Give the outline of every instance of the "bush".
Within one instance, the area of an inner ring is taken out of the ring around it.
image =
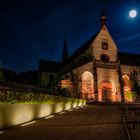
[[[137,96],[136,92],[128,91],[130,92],[126,92],[124,93],[125,99],[126,101],[131,102],[135,101],[137,97]]]
[[[1,89],[0,92],[0,103],[13,103],[11,104],[18,103],[51,103],[49,104],[58,103],[65,103],[70,102],[74,103],[82,101],[85,101],[81,99],[80,99],[65,97],[60,96],[56,96],[40,93],[36,93],[25,91],[18,91],[11,89],[13,90],[7,89]]]

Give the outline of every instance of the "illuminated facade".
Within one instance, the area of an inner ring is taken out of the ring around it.
[[[66,96],[70,96],[83,98],[88,99],[93,99],[94,101],[105,102],[114,102],[129,101],[133,101],[132,95],[132,90],[133,82],[137,82],[138,88],[140,84],[140,55],[128,54],[119,52],[117,46],[108,30],[106,26],[106,17],[103,10],[102,12],[101,21],[101,26],[99,32],[97,33],[82,46],[72,55],[66,60],[62,63],[57,64],[56,68],[49,70],[43,71],[43,66],[49,69],[55,66],[55,63],[51,66],[48,61],[44,61],[44,65],[40,60],[39,70],[40,74],[40,86],[46,86],[51,87],[54,92],[61,94],[61,90],[67,89],[66,92],[69,88],[69,93],[65,92]],[[53,75],[51,82],[49,76]],[[66,51],[66,45],[65,48]]]

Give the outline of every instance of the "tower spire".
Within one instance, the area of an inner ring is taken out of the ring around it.
[[[104,4],[102,4],[101,9],[101,29],[106,23],[106,17],[104,8]]]
[[[64,46],[63,48],[62,59],[64,63],[68,58],[68,54],[67,45],[66,36],[64,32]]]

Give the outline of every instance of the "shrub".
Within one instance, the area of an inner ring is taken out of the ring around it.
[[[126,101],[131,102],[135,101],[137,97],[137,96],[136,92],[128,91],[130,92],[126,92],[124,93],[125,99]]]
[[[30,91],[31,92],[25,91],[18,91],[11,89],[1,89],[0,92],[0,103],[13,103],[11,104],[18,103],[51,103],[49,104],[54,103],[65,103],[70,102],[74,103],[79,102],[83,99],[69,98],[70,97],[55,96],[42,93],[34,93]]]

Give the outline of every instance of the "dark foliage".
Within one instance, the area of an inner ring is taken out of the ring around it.
[[[25,72],[17,74],[16,77],[16,82],[21,84],[34,85],[38,85],[38,71],[28,71],[30,72]]]

